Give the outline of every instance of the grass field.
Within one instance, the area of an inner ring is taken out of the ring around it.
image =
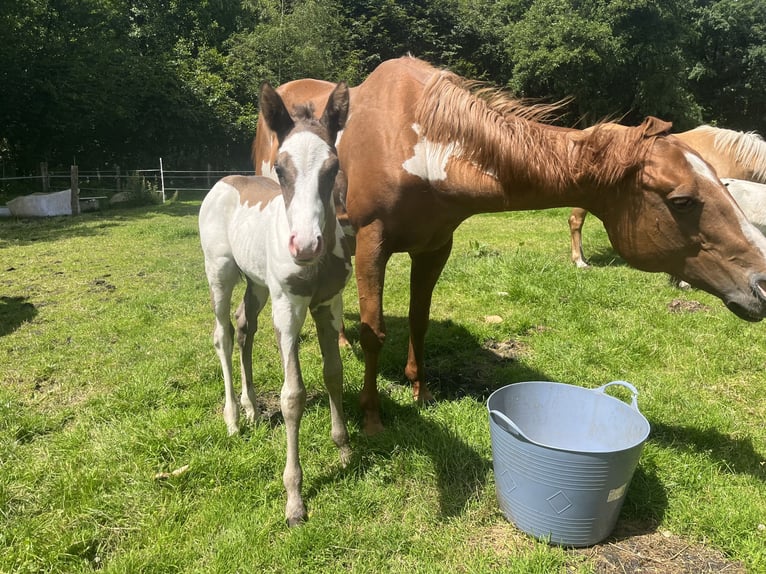
[[[408,257],[397,254],[388,266],[385,300],[388,334],[379,376],[386,432],[368,439],[362,432],[358,400],[364,364],[358,343],[343,351],[346,384],[344,400],[355,457],[342,469],[329,434],[329,417],[313,323],[304,327],[302,361],[310,399],[301,430],[304,494],[311,518],[303,527],[288,530],[284,524],[284,430],[277,411],[281,374],[273,331],[265,315],[256,342],[254,371],[267,418],[229,439],[222,417],[223,383],[211,340],[212,318],[197,231],[198,202],[175,202],[159,206],[50,220],[0,221],[0,572],[491,572],[622,572],[631,555],[616,556],[609,571],[603,561],[646,536],[653,542],[632,555],[649,572],[713,571],[766,572],[766,402],[765,398],[766,326],[742,322],[706,293],[671,289],[665,277],[631,270],[612,252],[602,228],[594,218],[585,228],[585,246],[594,267],[582,272],[568,262],[567,210],[479,216],[467,221],[457,232],[453,254],[435,292],[427,344],[427,367],[437,403],[422,409],[413,404],[402,373],[406,356]],[[629,380],[640,390],[639,407],[653,426],[617,526],[621,535],[585,552],[560,549],[530,539],[504,520],[497,506],[485,402],[490,391],[521,380],[550,380],[592,387],[617,379]],[[359,335],[355,285],[346,290],[346,326],[352,341]]]

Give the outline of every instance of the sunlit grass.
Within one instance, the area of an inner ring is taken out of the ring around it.
[[[617,378],[631,381],[640,389],[639,405],[653,426],[620,520],[670,532],[721,550],[756,573],[766,568],[766,471],[766,401],[762,400],[766,350],[763,325],[742,323],[707,293],[674,291],[663,276],[640,273],[621,264],[595,219],[585,229],[586,249],[596,264],[586,272],[570,265],[565,210],[480,216],[469,220],[457,232],[453,253],[435,292],[425,360],[437,402],[423,410],[414,405],[402,374],[406,355],[408,258],[400,253],[391,260],[386,279],[385,307],[389,336],[381,358],[380,386],[386,432],[370,439],[363,434],[357,400],[364,368],[359,343],[343,351],[346,385],[344,400],[355,457],[344,470],[329,436],[329,417],[313,324],[304,327],[302,362],[310,399],[301,430],[304,491],[311,518],[305,526],[288,531],[283,522],[284,430],[277,416],[229,439],[222,418],[223,388],[211,338],[212,319],[197,232],[197,203],[176,202],[165,206],[38,221],[2,221],[0,235],[0,572],[344,572],[591,572],[586,557],[528,539],[504,521],[496,505],[485,401],[490,391],[519,380],[552,380],[592,387]],[[275,404],[282,378],[267,307],[257,336],[254,371],[266,403]],[[359,333],[354,283],[346,291],[346,325],[353,339]],[[187,472],[165,479],[154,477],[189,465]],[[675,300],[701,305],[669,305]]]

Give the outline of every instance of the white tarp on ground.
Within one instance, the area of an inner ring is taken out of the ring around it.
[[[10,210],[11,214],[17,217],[43,217],[65,215],[72,215],[71,200],[71,189],[61,191],[46,194],[42,193],[35,193],[30,195],[18,197],[7,202],[7,206]]]

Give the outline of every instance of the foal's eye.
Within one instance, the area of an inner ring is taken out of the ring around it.
[[[279,181],[282,182],[284,178],[284,172],[283,167],[277,164],[274,166],[274,170]]]

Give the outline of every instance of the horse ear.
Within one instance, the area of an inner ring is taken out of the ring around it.
[[[272,131],[276,133],[279,140],[294,127],[294,122],[286,108],[282,99],[278,93],[271,86],[268,82],[264,82],[261,87],[260,104],[261,113],[267,125]]]
[[[338,132],[344,128],[348,116],[349,106],[349,90],[346,82],[340,82],[329,96],[321,121],[327,128],[330,133],[331,140],[334,142]]]
[[[641,127],[644,137],[650,137],[669,134],[672,128],[672,123],[660,119],[653,116],[648,116],[644,121],[640,127]]]

